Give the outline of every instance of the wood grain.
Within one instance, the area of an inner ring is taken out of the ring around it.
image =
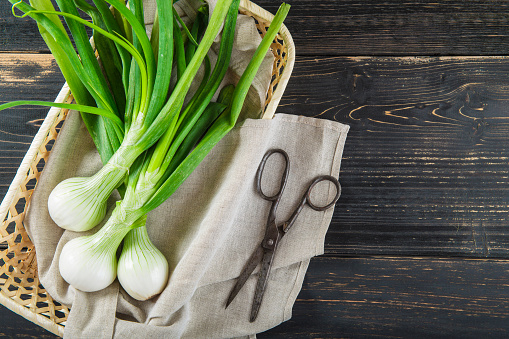
[[[509,104],[509,64],[506,57],[339,57],[303,58],[298,59],[295,71],[278,111],[336,120],[351,126],[345,149],[341,174],[343,194],[337,206],[326,242],[326,253],[350,254],[444,255],[482,257],[507,257],[509,253],[509,234],[504,222],[509,211],[507,181]],[[63,80],[49,56],[36,54],[16,54],[9,57],[0,53],[0,89],[2,97],[22,95],[26,98],[53,100]],[[4,134],[0,147],[5,150],[0,161],[5,161],[0,171],[4,191],[18,166],[13,157],[20,160],[46,110],[23,108],[0,113],[7,114],[1,129],[13,134]],[[27,74],[37,79],[35,87],[26,78]],[[23,66],[22,74],[15,70]]]
[[[359,2],[355,0],[323,0],[319,1],[299,0],[291,0],[292,9],[285,23],[292,33],[297,49],[297,55],[319,55],[323,56],[354,55],[506,55],[509,44],[509,20],[506,14],[509,9],[509,4],[505,1],[495,1],[471,0],[467,1],[449,0],[437,2],[419,0],[409,2],[377,0]],[[9,1],[2,1],[0,5],[0,51],[35,52],[48,52],[42,40],[38,35],[36,25],[29,19],[19,19],[12,16]],[[277,11],[280,2],[268,0],[260,0],[255,2],[273,13]]]
[[[302,57],[297,62],[294,74],[278,111],[335,120],[351,126],[344,153],[341,174],[343,189],[327,238],[327,253],[342,254],[459,255],[505,257],[509,254],[505,222],[509,211],[507,182],[509,102],[509,63],[506,57],[347,57],[310,58]]]
[[[52,56],[45,54],[0,54],[0,104],[10,101],[19,100],[40,100],[53,101],[64,82],[63,78]],[[22,106],[11,109],[0,111],[0,196],[4,196],[19,166],[48,110],[46,108],[30,106]]]
[[[507,338],[507,318],[509,314],[509,288],[507,284],[509,277],[509,260],[472,260],[444,258],[404,257],[369,257],[343,258],[319,257],[312,260],[301,291],[293,308],[292,317],[289,321],[256,336],[260,339],[347,338],[473,338]],[[51,334],[4,308],[0,313],[1,328],[0,336],[4,333],[8,337],[16,337],[14,333],[30,338],[55,338]]]
[[[292,10],[286,22],[297,46],[297,64],[278,111],[335,120],[351,126],[344,153],[340,180],[343,190],[326,238],[326,256],[313,259],[290,321],[257,337],[264,338],[368,338],[374,337],[409,338],[507,338],[509,307],[508,273],[509,239],[509,190],[507,169],[509,164],[509,61],[507,55],[509,43],[509,1],[415,1],[291,0]],[[18,99],[53,100],[64,82],[32,20],[12,18],[9,2],[3,0],[0,4],[0,103]],[[4,194],[47,109],[25,107],[0,112],[0,198]],[[45,336],[44,331],[7,310],[0,308],[0,336]],[[274,13],[280,2],[258,0],[258,4]]]
[[[19,315],[0,305],[0,337],[5,339],[9,338],[42,339],[48,339],[59,338],[41,327],[27,320]]]
[[[292,319],[264,334],[259,334],[257,338],[379,338],[507,338],[507,318],[509,314],[509,291],[507,285],[509,262],[498,260],[467,260],[446,258],[376,257],[348,258],[330,258],[320,257],[312,260],[301,292],[294,307]]]

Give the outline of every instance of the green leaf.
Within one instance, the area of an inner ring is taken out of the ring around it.
[[[180,27],[184,32],[184,33],[191,42],[193,45],[198,46],[198,44],[195,37],[193,36],[185,24],[182,19],[179,15],[175,8],[173,8],[174,17],[180,25]],[[175,26],[178,27],[178,25]]]
[[[171,4],[165,0],[156,0],[158,10],[157,21],[156,19],[157,25],[154,25],[154,29],[158,31],[157,35],[158,47],[157,69],[153,91],[147,111],[147,116],[149,117],[159,113],[165,102],[169,93],[172,68],[174,54],[173,41],[173,32],[174,28],[173,23],[173,18],[171,14]]]
[[[179,118],[177,126],[179,129],[176,137],[163,159],[159,160],[160,164],[161,178],[166,178],[169,174],[167,169],[170,164],[175,153],[186,136],[191,130],[206,108],[209,104],[213,96],[216,92],[226,73],[230,62],[234,39],[238,9],[240,2],[239,0],[234,0],[231,5],[225,21],[219,52],[214,69],[208,81],[203,80],[188,106]],[[207,63],[206,61],[205,73],[207,74]]]
[[[153,145],[164,133],[168,125],[180,111],[183,105],[184,100],[192,81],[196,74],[200,66],[222,25],[224,19],[227,13],[232,0],[226,0],[222,1],[218,1],[211,17],[209,24],[196,52],[181,78],[177,83],[167,102],[156,117],[152,121],[148,115],[145,121],[145,126],[148,127],[142,137],[137,141],[136,145],[142,149],[146,149]]]
[[[190,35],[193,39],[189,39],[186,43],[185,49],[186,59],[186,63],[189,63],[196,50],[198,44],[196,43],[203,32],[203,27],[206,27],[208,14],[202,9],[208,7],[204,5],[198,9],[196,18],[191,28]]]
[[[73,0],[56,0],[61,11],[59,14],[63,16],[69,28],[84,67],[84,71],[87,75],[88,80],[93,89],[97,93],[96,102],[99,98],[98,106],[109,110],[118,114],[113,98],[109,90],[105,79],[102,73],[94,51],[89,41],[84,25],[86,21],[80,18],[75,4]]]
[[[187,66],[186,59],[184,43],[182,36],[179,30],[175,29],[173,34],[175,49],[175,61],[177,69],[177,81],[182,78]],[[177,21],[178,20],[174,19],[174,27],[178,27]]]
[[[212,124],[219,116],[226,109],[227,105],[217,102],[211,102],[197,121],[190,132],[186,136],[173,157],[169,166],[166,172],[168,174],[162,180],[167,179],[194,148],[196,144],[200,141]]]
[[[140,110],[145,114],[148,107],[148,99],[151,97],[153,88],[156,69],[155,59],[151,45],[151,44],[146,33],[144,25],[140,24],[138,17],[133,14],[125,5],[123,2],[116,0],[109,0],[105,2],[109,2],[125,19],[130,25],[137,40],[140,43],[145,61],[147,78],[147,87],[142,93]],[[138,0],[135,5],[140,3]],[[138,111],[133,113],[137,115]],[[143,69],[141,72],[145,72]]]
[[[213,124],[202,139],[194,149],[157,190],[152,196],[150,200],[143,206],[142,210],[145,214],[157,207],[175,192],[185,180],[201,162],[210,151],[234,126],[239,115],[248,90],[253,80],[255,75],[280,28],[289,10],[290,6],[286,4],[282,4],[275,16],[266,34],[262,40],[247,68],[241,77],[234,91],[233,96],[232,103],[218,118]]]
[[[123,129],[123,124],[121,120],[113,113],[107,110],[95,107],[76,104],[61,103],[44,101],[26,100],[21,100],[19,101],[13,101],[0,105],[0,111],[6,109],[13,107],[24,105],[33,105],[40,106],[53,107],[76,110],[79,111],[97,115],[102,116],[109,119],[116,124],[119,129]]]
[[[107,29],[110,33],[119,35],[129,40],[130,39],[125,30],[122,26],[120,26],[107,3],[103,0],[93,0],[93,1],[97,8]],[[127,91],[129,72],[130,67],[131,63],[131,56],[127,50],[115,41],[114,42],[117,49],[117,52],[121,59],[122,63],[121,69],[122,73],[122,82],[124,86],[124,92]],[[121,16],[119,13],[118,15],[120,18]]]

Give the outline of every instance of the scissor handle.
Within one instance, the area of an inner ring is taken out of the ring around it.
[[[341,192],[340,184],[336,178],[332,176],[328,175],[324,175],[316,178],[314,180],[310,185],[308,189],[305,194],[307,204],[313,209],[317,211],[323,211],[328,209],[332,207],[338,200],[340,196]],[[322,206],[317,205],[312,202],[311,193],[313,189],[316,185],[323,181],[327,181],[331,182],[335,185],[336,189],[336,194],[333,200],[326,205]]]
[[[286,185],[289,172],[289,156],[284,150],[280,149],[273,149],[266,152],[259,165],[258,169],[256,173],[256,189],[259,194],[266,200],[273,201],[279,200],[281,196]],[[285,162],[285,168],[283,174],[281,178],[281,183],[279,189],[277,193],[271,196],[267,196],[263,191],[261,185],[262,175],[267,161],[274,153],[278,153],[284,156]]]
[[[286,233],[293,225],[303,208],[306,204],[316,211],[323,211],[328,209],[335,205],[339,198],[341,193],[341,187],[338,181],[335,177],[328,175],[323,175],[315,178],[309,186],[302,199],[299,205],[288,220],[283,226],[283,231]],[[319,183],[324,181],[328,181],[335,185],[336,190],[336,194],[334,198],[327,204],[323,206],[318,206],[312,202],[311,194],[315,186]]]

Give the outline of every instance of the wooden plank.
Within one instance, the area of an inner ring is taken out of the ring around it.
[[[19,100],[38,100],[53,101],[64,82],[63,78],[52,56],[41,54],[0,54],[0,104],[10,101]],[[29,106],[22,106],[11,109],[0,111],[0,197],[4,196],[24,155],[27,151],[39,127],[47,113],[49,108]]]
[[[10,52],[14,51],[23,52],[30,52],[49,51],[39,34],[36,23],[30,18],[17,18],[13,16],[11,9],[12,4],[8,1],[2,1],[0,4],[0,52]]]
[[[293,316],[291,320],[265,333],[257,335],[258,339],[296,338],[371,338],[375,337],[394,338],[502,338],[509,336],[507,320],[509,313],[508,261],[492,260],[467,260],[444,258],[396,258],[384,257],[350,258],[330,258],[320,257],[312,260],[301,292],[293,309]]]
[[[508,210],[507,161],[509,157],[509,142],[508,138],[509,106],[509,60],[505,57],[447,57],[435,58],[355,57],[303,58],[297,60],[295,70],[278,111],[340,121],[351,126],[345,149],[341,174],[343,191],[327,237],[327,253],[346,254],[462,255],[507,257],[509,253],[508,234],[505,226]]]
[[[508,278],[509,262],[498,260],[473,260],[442,258],[379,257],[355,258],[341,258],[319,257],[312,260],[301,291],[294,306],[292,319],[266,332],[257,335],[258,339],[299,338],[367,338],[376,337],[399,338],[502,338],[508,336],[509,296]],[[51,334],[0,306],[1,333],[8,337],[21,335],[53,338]]]
[[[324,56],[353,55],[487,55],[507,55],[505,47],[509,41],[507,12],[509,4],[505,2],[487,2],[480,0],[458,1],[414,1],[406,2],[395,0],[390,1],[380,0],[369,1],[347,0],[327,0],[321,1],[293,0],[289,17],[285,22],[293,36],[296,46],[297,55],[319,55]],[[254,1],[274,14],[280,2],[267,0]]]
[[[509,253],[509,234],[505,224],[508,210],[507,163],[509,156],[508,131],[509,65],[507,57],[449,57],[435,58],[359,57],[355,58],[341,57],[319,58],[301,57],[298,62],[278,112],[301,114],[340,121],[351,126],[345,149],[341,175],[343,194],[336,209],[326,240],[326,251],[330,254],[460,255],[478,257],[507,257]],[[20,97],[53,100],[63,81],[56,68],[44,55],[19,54],[15,55],[0,54],[0,102]],[[46,113],[45,109],[0,112],[2,118],[0,144],[0,190],[6,190],[40,120]],[[37,81],[26,80],[27,73],[17,73],[16,67],[32,63],[34,67]]]
[[[313,1],[303,0],[293,0],[291,11],[286,23],[295,41],[298,55],[354,55],[506,55],[509,42],[509,21],[506,14],[509,9],[509,3],[504,1],[488,2],[481,0],[471,0],[467,1],[449,0],[437,2],[419,0],[409,2],[377,0],[369,1],[347,0],[342,1],[332,0]],[[38,35],[35,24],[29,19],[19,19],[12,16],[10,2],[4,1],[0,3],[0,51],[48,52],[43,41]],[[269,0],[257,0],[256,3],[275,14],[280,3]]]
[[[15,313],[1,305],[0,306],[0,320],[1,326],[0,333],[0,337],[5,338],[24,338],[28,339],[32,338],[36,339],[48,339],[59,338],[41,327],[27,320],[21,316]]]

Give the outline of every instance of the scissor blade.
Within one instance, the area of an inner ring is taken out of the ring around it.
[[[237,281],[230,294],[227,301],[225,309],[227,308],[237,295],[248,279],[254,270],[260,262],[264,253],[263,249],[260,245],[253,253],[240,275],[237,279]]]
[[[255,291],[255,295],[253,301],[250,318],[250,322],[254,322],[256,320],[261,304],[265,291],[268,279],[269,274],[272,266],[273,259],[275,252],[273,249],[272,251],[268,251],[264,254],[259,278],[258,279]]]

